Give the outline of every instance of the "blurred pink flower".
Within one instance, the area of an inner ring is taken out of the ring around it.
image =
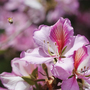
[[[33,40],[33,32],[36,27],[35,25],[31,25],[30,27],[23,31],[12,41],[12,45],[10,45],[18,50],[22,51],[25,50],[32,48],[35,48],[36,46]]]
[[[4,8],[7,10],[14,10],[18,9],[19,11],[23,11],[25,9],[25,5],[23,4],[24,0],[9,0],[6,4],[5,2]]]
[[[47,15],[47,18],[48,22],[54,22],[52,21],[56,22],[60,17],[66,15],[64,14],[69,15],[74,15],[72,14],[77,15],[79,6],[79,4],[78,0],[55,0],[56,2],[57,3],[55,8],[54,9],[49,11]]]
[[[90,27],[90,11],[85,12],[81,13],[81,11],[78,15],[78,18],[79,22],[89,27]]]
[[[45,18],[45,12],[44,8],[40,3],[39,1],[35,0],[19,0],[13,1],[15,0],[9,0],[4,6],[5,9],[8,10],[19,10],[17,11],[22,12],[27,15],[28,19],[34,23],[38,23],[42,22]]]
[[[12,47],[16,48],[18,50],[25,50],[30,48],[34,48],[35,47],[32,36],[34,34],[32,34],[34,30],[36,27],[36,25],[31,25],[31,21],[30,23],[29,21],[25,14],[23,13],[15,13],[17,12],[13,13],[9,12],[5,10],[3,11],[1,8],[2,13],[1,11],[0,18],[0,29],[3,29],[4,33],[3,31],[2,36],[3,36],[6,38],[1,40],[1,44],[3,43],[5,44],[1,45],[0,49],[7,49],[4,47],[8,47],[7,48],[11,46]],[[8,22],[8,18],[11,17],[13,20],[13,24],[11,24]]]

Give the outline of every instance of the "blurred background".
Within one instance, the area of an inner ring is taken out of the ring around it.
[[[54,24],[60,17],[69,18],[74,29],[74,33],[75,35],[80,34],[86,36],[89,40],[90,42],[90,0],[0,0],[0,73],[5,72],[11,72],[11,60],[16,57],[19,57],[21,52],[24,51],[28,50],[26,49],[31,49],[37,47],[32,39],[34,30],[36,30],[37,29],[39,25],[43,24],[45,25],[49,25],[49,26]],[[2,85],[0,81],[0,83],[0,88]]]

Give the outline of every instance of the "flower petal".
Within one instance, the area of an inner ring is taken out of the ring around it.
[[[85,47],[87,48],[87,53],[88,54],[87,58],[82,61],[78,67],[78,69],[76,70],[80,71],[82,67],[82,70],[86,65],[86,69],[87,67],[89,71],[90,69],[90,55],[89,57],[90,53],[90,45],[89,45]]]
[[[72,75],[72,71],[74,67],[73,63],[74,65],[73,58],[71,57],[69,58],[65,58],[61,59],[61,61],[56,63],[53,67],[52,72],[52,74],[56,77],[57,77],[62,80],[64,80],[71,76]]]
[[[77,35],[78,36],[74,36],[74,39],[73,37],[71,43],[68,44],[66,49],[64,53],[65,56],[68,56],[73,54],[75,50],[77,50],[81,47],[87,44],[89,44],[89,42],[85,36]]]
[[[74,52],[74,60],[75,62],[74,64],[76,71],[78,67],[81,62],[86,59],[87,55],[88,55],[87,50],[88,49],[84,46],[78,49],[78,50]]]
[[[32,52],[28,53],[30,52],[23,52],[23,57],[19,59],[21,60],[24,60],[28,62],[31,62],[33,64],[40,64],[48,62],[53,61],[53,58],[55,57],[51,57],[45,54],[46,53],[42,50],[44,49],[39,48],[35,48]]]
[[[23,81],[24,82],[18,82],[16,85],[14,90],[33,90],[32,86],[31,86],[27,83]]]
[[[49,27],[50,26],[41,25],[38,30],[34,32],[34,36],[33,37],[36,44],[42,48],[45,49],[46,52],[48,52],[48,41],[51,46],[49,48],[50,51],[53,52],[54,52],[52,48],[56,46],[54,45],[53,41],[50,39],[49,34],[50,36],[51,26]]]
[[[62,87],[61,85],[62,90],[79,90],[79,87],[77,81],[75,77],[73,77],[68,79],[64,81],[63,80]]]
[[[16,77],[14,73],[7,73],[5,72],[1,74],[0,77],[3,85],[7,88],[11,90],[14,90],[16,85],[19,81],[23,81],[23,79],[21,77],[17,76]]]
[[[12,60],[12,71],[17,75],[22,76],[20,77],[25,76],[30,76],[28,75],[32,73],[32,72],[36,67],[37,66],[30,63],[26,62],[28,61],[23,61],[18,58],[16,58]]]
[[[52,26],[50,36],[51,40],[52,40],[57,43],[59,53],[61,51],[65,45],[69,43],[72,38],[73,34],[73,27],[71,27],[71,24],[69,20],[67,19],[60,18],[56,24]]]

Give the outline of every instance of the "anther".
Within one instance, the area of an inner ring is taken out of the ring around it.
[[[82,71],[83,71],[82,67],[81,70]]]
[[[89,69],[89,67],[86,68]]]
[[[45,44],[45,39],[44,42]]]
[[[56,46],[56,41],[55,44]]]
[[[86,66],[84,66],[84,69],[86,69]]]
[[[47,43],[49,43],[48,40]]]

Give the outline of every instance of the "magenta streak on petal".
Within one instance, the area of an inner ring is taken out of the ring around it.
[[[61,52],[63,48],[68,40],[68,36],[69,32],[68,34],[66,30],[67,28],[67,26],[64,26],[65,22],[62,23],[61,21],[58,21],[52,28],[50,35],[51,41],[52,39],[55,43],[56,41],[56,43],[58,47],[58,51],[60,55],[61,53]]]
[[[81,62],[86,59],[87,55],[88,55],[87,52],[87,48],[84,46],[80,48],[76,51],[75,51],[74,56],[75,62],[74,64],[76,71],[78,67]]]
[[[56,24],[55,25],[52,29],[51,33],[50,34],[50,38],[54,41],[55,41],[58,47],[58,51],[61,55],[61,50],[62,50],[65,44],[65,39],[67,35],[65,34],[65,30],[63,30],[63,24],[60,22],[59,22]]]

